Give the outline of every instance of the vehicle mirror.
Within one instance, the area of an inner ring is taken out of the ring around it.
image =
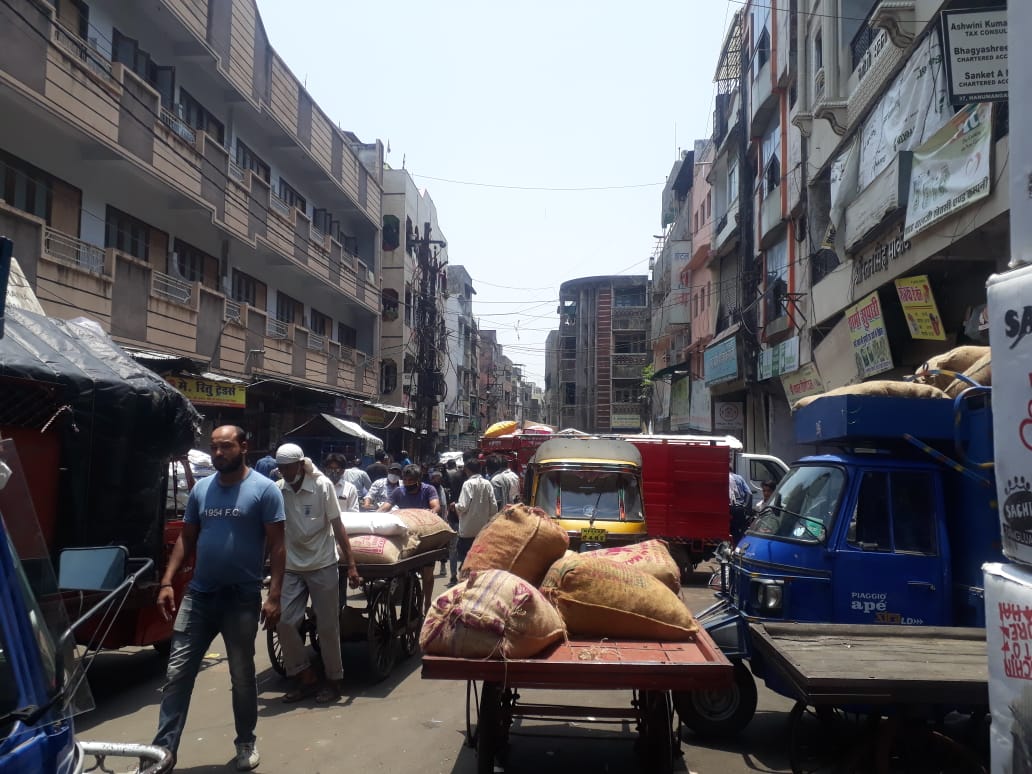
[[[122,546],[104,546],[106,547],[72,548],[62,550],[59,557],[58,586],[64,590],[97,591],[109,591],[118,587],[126,579],[128,564],[128,550]]]

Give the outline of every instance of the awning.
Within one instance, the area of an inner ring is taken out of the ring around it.
[[[408,413],[408,409],[404,407],[378,403],[367,401],[363,401],[364,405],[379,409],[386,412],[400,414]]]
[[[248,390],[263,384],[277,384],[286,387],[307,390],[312,392],[325,394],[337,398],[345,398],[359,402],[363,402],[363,396],[343,390],[331,385],[324,385],[318,386],[278,375],[273,375],[265,372],[255,373],[255,380],[248,383]]]
[[[159,374],[165,374],[175,372],[182,372],[197,373],[210,364],[208,361],[182,355],[155,350],[148,350],[126,345],[120,343],[121,348],[131,356],[134,360]]]
[[[656,372],[652,375],[653,380],[660,379],[673,375],[679,371],[688,374],[690,367],[690,361],[684,361],[679,363],[666,367]]]
[[[284,434],[284,438],[315,438],[330,437],[341,434],[360,439],[364,441],[382,445],[382,439],[370,433],[354,422],[344,420],[329,414],[321,413],[310,420]]]
[[[342,419],[326,414],[320,415],[328,422],[342,432],[369,441],[378,443],[382,443],[382,439],[375,435],[365,430],[357,423]]]

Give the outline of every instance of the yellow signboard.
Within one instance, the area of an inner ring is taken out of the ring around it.
[[[220,406],[234,408],[244,408],[246,403],[246,384],[241,384],[217,381],[196,377],[168,376],[167,380],[170,384],[181,392],[195,405]]]
[[[919,275],[911,277],[897,278],[895,283],[902,307],[904,311],[910,333],[913,339],[945,341],[945,332],[929,282],[927,275]]]

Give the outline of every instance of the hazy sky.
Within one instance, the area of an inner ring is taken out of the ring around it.
[[[271,43],[330,118],[368,143],[379,138],[392,149],[386,160],[395,169],[404,165],[435,202],[452,264],[463,264],[475,281],[474,311],[482,329],[496,329],[508,357],[526,367],[527,377],[544,387],[544,338],[557,324],[558,287],[562,282],[587,275],[646,274],[660,220],[662,186],[679,151],[711,131],[716,59],[728,20],[741,4],[735,0],[643,0],[637,3],[527,0],[513,5],[490,2],[422,2],[360,3],[337,0],[257,0]],[[548,191],[522,188],[606,188],[610,190]]]

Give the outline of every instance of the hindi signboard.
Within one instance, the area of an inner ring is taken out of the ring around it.
[[[847,309],[845,315],[850,332],[858,374],[864,379],[892,369],[893,363],[877,290]]]
[[[246,404],[246,384],[238,382],[228,382],[216,381],[198,377],[170,376],[165,379],[195,405],[219,406],[230,408],[244,408]]]
[[[824,392],[824,386],[815,363],[808,363],[792,373],[782,375],[781,378],[783,387],[790,406],[794,405],[799,399]]]
[[[932,293],[927,274],[895,279],[896,289],[913,339],[945,341],[945,332],[935,299]]]
[[[1007,9],[1004,5],[996,8],[943,11],[941,17],[948,85],[951,102],[956,105],[1008,99],[1009,82]]]

